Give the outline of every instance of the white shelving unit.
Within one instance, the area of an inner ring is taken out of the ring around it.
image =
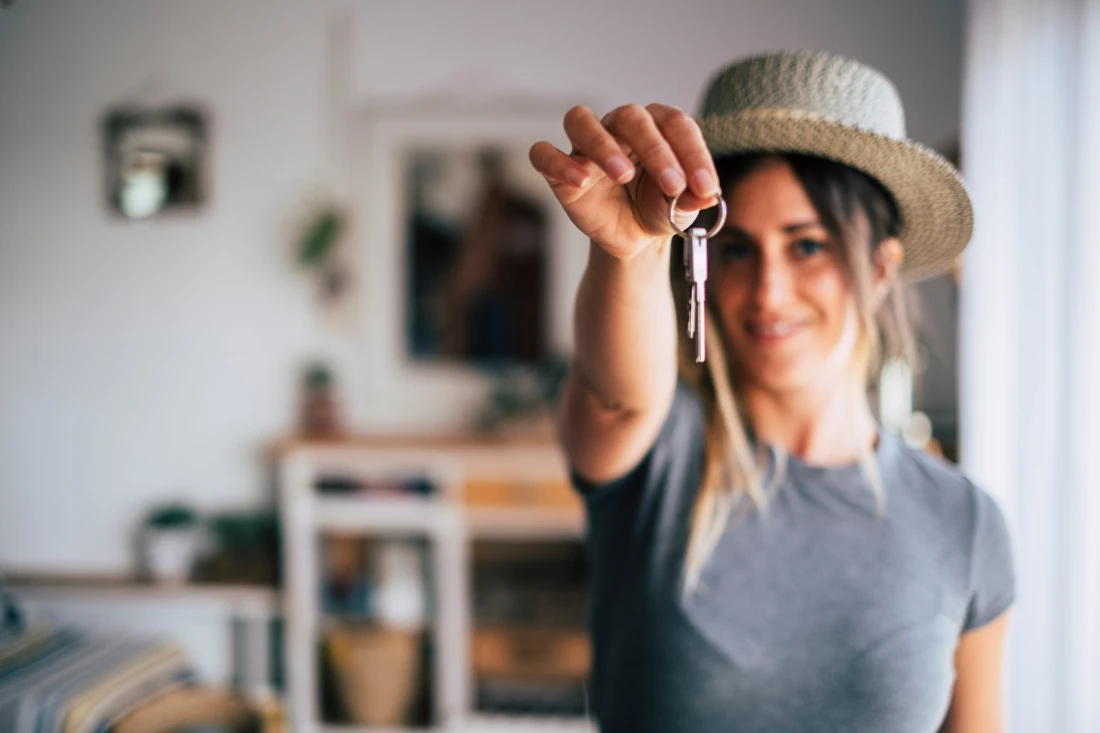
[[[474,714],[470,665],[471,611],[469,566],[470,542],[476,539],[509,540],[579,540],[583,535],[583,515],[579,506],[538,504],[539,488],[565,479],[564,463],[552,444],[489,444],[455,441],[426,446],[389,439],[321,443],[293,442],[278,449],[278,475],[283,533],[285,640],[287,700],[294,733],[404,733],[414,730],[436,733],[492,732],[525,733],[593,733],[594,724],[569,719]],[[382,729],[330,724],[319,719],[317,655],[321,630],[319,537],[323,534],[344,534],[368,537],[416,535],[430,542],[435,613],[431,630],[437,643],[433,681],[435,728]],[[336,475],[388,479],[398,476],[426,477],[436,487],[435,497],[383,499],[318,494],[314,488],[319,477]],[[518,496],[519,500],[500,505],[468,503],[463,495],[472,479],[488,492],[500,490]],[[530,507],[522,503],[527,492],[533,497]]]
[[[466,639],[468,594],[465,528],[457,497],[463,484],[459,465],[438,455],[395,455],[391,451],[304,448],[287,452],[280,460],[281,514],[284,534],[286,673],[291,720],[295,733],[307,733],[348,728],[323,725],[319,714],[317,660],[321,628],[319,539],[322,533],[346,533],[367,537],[416,535],[432,544],[434,591],[437,607],[448,612],[437,612],[431,622],[437,650],[433,675],[434,709],[444,728],[456,728],[469,704]],[[387,479],[400,475],[423,475],[437,487],[437,499],[374,499],[318,495],[314,488],[318,478],[335,474]]]

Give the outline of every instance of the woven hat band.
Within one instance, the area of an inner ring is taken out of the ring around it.
[[[711,81],[701,111],[702,118],[739,114],[764,109],[787,109],[858,128],[898,140],[906,139],[904,113],[899,93],[887,78],[872,68],[851,60],[829,55],[793,52],[767,55],[748,59],[727,68]]]

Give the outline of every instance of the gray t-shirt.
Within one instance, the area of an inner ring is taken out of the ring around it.
[[[1002,513],[992,499],[950,466],[881,432],[876,454],[885,490],[885,513],[876,517],[875,499],[858,466],[814,467],[793,457],[764,517],[753,511],[737,511],[702,572],[699,589],[689,597],[682,596],[682,571],[691,510],[699,486],[704,454],[704,417],[699,401],[687,387],[680,383],[669,415],[648,455],[624,477],[597,487],[572,476],[587,505],[592,600],[590,621],[594,648],[591,692],[592,710],[604,733],[685,732],[761,733],[857,731],[935,733],[946,714],[954,680],[953,656],[960,634],[995,619],[1014,601],[1015,587],[1010,540]]]

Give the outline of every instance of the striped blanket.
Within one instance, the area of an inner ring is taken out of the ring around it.
[[[26,628],[9,596],[5,598],[3,584],[0,578],[0,733],[106,733],[116,720],[151,698],[194,681],[194,676],[180,648],[159,641],[119,635],[93,634],[69,629]]]

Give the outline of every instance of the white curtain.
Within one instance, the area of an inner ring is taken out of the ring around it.
[[[960,328],[960,420],[963,469],[1002,501],[1014,537],[1019,591],[1009,637],[1006,688],[1010,732],[1097,733],[1100,729],[1100,353],[1100,0],[970,0],[962,146],[963,167],[976,203],[976,234],[964,260]]]

